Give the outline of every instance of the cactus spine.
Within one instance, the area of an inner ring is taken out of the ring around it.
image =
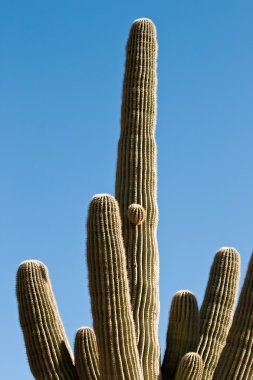
[[[158,216],[156,194],[156,145],[154,137],[156,122],[156,99],[157,79],[156,75],[157,57],[157,51],[156,30],[154,25],[149,19],[139,19],[132,26],[126,48],[126,58],[121,115],[121,133],[118,146],[118,155],[116,179],[116,198],[119,203],[123,228],[123,236],[126,250],[127,266],[131,298],[139,355],[145,380],[157,380],[159,376],[159,363],[160,351],[158,337],[159,302],[158,289],[158,253],[156,232]],[[141,215],[141,207],[145,209],[146,216],[145,223],[132,223],[134,215]],[[136,212],[130,212],[134,204]]]

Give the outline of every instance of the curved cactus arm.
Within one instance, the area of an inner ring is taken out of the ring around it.
[[[109,195],[98,195],[93,198],[89,208],[87,228],[87,258],[89,278],[89,285],[94,326],[94,330],[96,335],[100,362],[101,375],[103,380],[110,380],[114,379],[121,380],[143,380],[142,373],[139,361],[133,318],[132,313],[126,267],[125,253],[122,236],[120,215],[118,205],[115,199]]]
[[[154,137],[156,122],[156,101],[157,79],[156,73],[157,61],[157,50],[156,29],[152,21],[145,19],[138,19],[132,24],[126,48],[126,57],[121,114],[121,133],[118,146],[118,154],[116,180],[116,198],[119,203],[123,228],[123,236],[126,250],[127,266],[132,306],[139,354],[145,380],[154,380],[159,378],[160,351],[158,337],[159,300],[158,291],[158,253],[156,232],[158,215],[156,194],[157,190],[156,145]]]
[[[252,254],[243,286],[230,330],[228,336],[225,348],[223,350],[213,377],[213,380],[251,380],[253,377],[253,254]]]
[[[202,379],[203,369],[203,363],[202,358],[198,354],[193,352],[189,352],[183,356],[179,363],[175,378],[175,380],[200,380]]]
[[[74,351],[75,355],[75,363],[78,374],[80,379],[89,380],[100,380],[99,361],[98,351],[97,346],[96,337],[94,332],[92,328],[86,327],[78,329],[75,339]]]
[[[227,336],[232,320],[232,314],[235,302],[237,292],[240,273],[240,254],[233,248],[222,247],[216,254],[211,269],[209,279],[200,313],[200,342],[197,351],[203,359],[204,364],[203,379],[207,380],[212,379],[213,374],[218,362],[222,350],[225,345]]]
[[[18,302],[20,323],[22,328],[25,341],[28,359],[31,371],[37,380],[77,380],[79,379],[75,368],[71,351],[60,317],[52,289],[47,268],[42,262],[34,260],[21,262],[17,274],[16,290]]]
[[[170,380],[174,379],[178,364],[185,353],[196,351],[199,340],[199,312],[196,298],[193,293],[187,290],[183,290],[176,293],[173,298],[170,310],[169,322],[168,326],[166,344],[166,348],[162,366],[162,370],[163,380]]]

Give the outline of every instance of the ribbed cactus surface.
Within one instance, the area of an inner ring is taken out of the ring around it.
[[[233,309],[236,297],[240,270],[240,256],[234,248],[221,248],[215,255],[202,305],[199,312],[195,296],[189,291],[180,291],[174,296],[170,311],[165,356],[161,367],[158,333],[159,304],[158,289],[157,202],[157,177],[155,131],[156,124],[157,56],[156,28],[150,19],[138,19],[132,24],[126,48],[126,58],[121,113],[121,130],[118,148],[115,195],[102,194],[94,196],[90,203],[87,226],[87,251],[88,277],[94,330],[88,327],[77,329],[73,356],[62,324],[46,266],[38,260],[29,260],[21,263],[17,273],[17,294],[20,322],[24,336],[29,364],[34,377],[38,380],[163,380],[176,380],[253,380],[253,259],[251,259],[237,308],[233,317]]]
[[[118,204],[112,196],[108,195],[100,195],[94,197],[90,205],[88,218],[87,231],[87,257],[89,277],[89,287],[91,296],[92,312],[94,324],[94,330],[97,338],[100,360],[101,379],[105,380],[116,379],[128,380],[132,379],[141,380],[142,376],[137,347],[135,331],[131,306],[129,289],[127,276],[124,246],[121,231],[121,222]]]
[[[170,311],[169,323],[167,333],[166,348],[162,366],[163,380],[170,380],[174,379],[178,365],[182,357],[187,353],[192,351],[196,351],[199,340],[199,312],[196,298],[192,292],[186,290],[177,292],[173,298]]]
[[[157,43],[156,28],[150,20],[140,19],[135,22],[130,31],[126,49],[126,58],[121,115],[121,133],[118,146],[118,155],[116,181],[116,198],[119,203],[122,221],[124,243],[126,251],[128,275],[133,313],[136,331],[138,349],[145,380],[153,380],[159,378],[159,363],[160,351],[158,337],[159,302],[158,289],[158,253],[156,232],[158,215],[156,189],[157,185],[156,154],[156,145],[154,136],[156,124],[157,91]],[[133,209],[131,214],[131,204],[134,204],[137,218],[142,216],[142,207],[145,211],[145,223],[131,223],[135,218]]]
[[[34,260],[24,261],[20,266],[17,273],[17,281],[16,290],[19,308],[20,323],[23,331],[30,368],[34,376],[38,380],[78,380],[78,378],[71,351],[59,314],[55,299],[53,293],[47,268],[41,261]]]
[[[100,375],[99,360],[97,344],[96,340],[96,336],[92,328],[86,327],[82,327],[84,328],[79,328],[76,334],[75,341],[74,349],[75,359],[75,363],[79,379],[92,380],[100,380]]]
[[[227,247],[223,247],[216,253],[212,267],[211,267],[209,279],[200,313],[200,340],[197,352],[203,358],[204,366],[203,379],[207,380],[212,379],[214,371],[216,367],[222,350],[225,345],[227,336],[232,320],[232,314],[236,298],[240,272],[240,258],[239,254],[235,249]]]
[[[253,379],[253,256],[252,254],[245,279],[233,320],[233,322],[227,338],[227,342],[221,356],[213,377],[214,380],[248,380]]]
[[[200,380],[202,379],[203,369],[203,363],[202,359],[197,353],[189,352],[183,356],[178,366],[177,372],[176,373],[175,380]]]

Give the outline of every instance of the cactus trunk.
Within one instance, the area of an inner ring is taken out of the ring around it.
[[[156,96],[157,84],[156,69],[157,51],[156,30],[154,25],[150,20],[141,19],[135,21],[132,26],[126,48],[126,58],[121,115],[121,133],[118,148],[118,155],[116,179],[116,198],[119,203],[123,228],[123,237],[126,250],[128,276],[129,280],[132,307],[139,355],[145,380],[157,380],[159,376],[160,351],[158,337],[159,300],[158,291],[158,267],[157,226],[158,213],[156,195],[157,180],[156,165],[156,145],[154,137],[156,122]],[[140,209],[145,209],[145,221],[138,223],[143,214]],[[136,204],[135,212],[130,213]],[[136,223],[132,215],[137,217]]]

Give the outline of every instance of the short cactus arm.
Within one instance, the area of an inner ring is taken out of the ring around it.
[[[94,197],[90,204],[88,217],[87,230],[87,258],[89,277],[89,285],[91,300],[94,329],[96,335],[100,361],[100,372],[103,380],[110,380],[114,379],[121,380],[142,380],[143,378],[139,360],[133,319],[131,307],[130,296],[127,276],[125,254],[121,230],[121,223],[119,210],[117,202],[112,196],[106,195],[99,195]]]
[[[158,295],[158,256],[156,232],[158,215],[156,193],[157,182],[156,155],[156,145],[154,137],[156,122],[156,96],[157,82],[156,69],[157,51],[156,30],[154,25],[149,19],[139,19],[134,22],[130,31],[126,49],[126,58],[121,115],[121,133],[118,148],[118,154],[116,180],[116,198],[119,203],[123,227],[123,235],[126,251],[128,275],[133,313],[139,354],[143,370],[145,380],[156,380],[159,376],[159,370],[160,351],[158,337],[159,302]]]
[[[251,380],[253,377],[253,254],[252,254],[238,304],[234,316],[232,325],[229,332],[226,345],[222,353],[213,377],[213,380]]]
[[[78,329],[76,334],[74,350],[75,356],[75,363],[78,374],[80,379],[89,380],[100,380],[99,359],[97,345],[95,333],[94,333],[93,329],[86,327]]]
[[[79,380],[74,364],[71,351],[60,317],[52,289],[47,268],[41,261],[30,260],[21,263],[17,273],[17,277],[16,290],[18,302],[20,323],[23,331],[30,368],[34,376],[38,380]]]
[[[202,379],[203,369],[203,363],[202,359],[197,353],[191,352],[184,355],[179,364],[175,378],[175,380],[200,380]]]
[[[197,352],[203,358],[204,366],[203,379],[206,380],[212,379],[214,371],[216,367],[222,350],[225,345],[227,336],[232,320],[232,314],[235,302],[237,292],[240,273],[240,257],[238,252],[233,248],[225,248],[220,249],[216,254],[211,269],[209,279],[200,313],[200,333],[201,337]]]
[[[173,298],[170,310],[170,315],[167,333],[166,348],[162,366],[162,370],[163,380],[174,380],[175,375],[178,364],[185,353],[196,351],[199,340],[199,312],[196,298],[192,292],[185,290],[177,292]]]

